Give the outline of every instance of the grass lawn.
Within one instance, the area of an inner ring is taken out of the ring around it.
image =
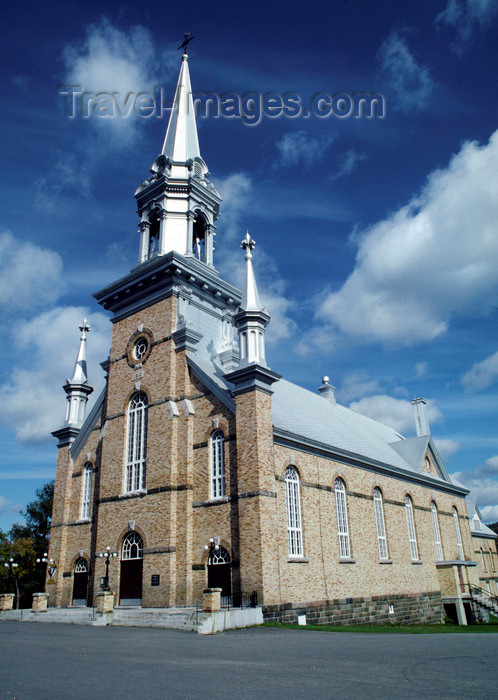
[[[449,622],[439,625],[356,625],[344,626],[322,625],[309,625],[285,624],[268,622],[263,626],[293,629],[321,631],[335,632],[380,633],[420,634],[461,633],[498,633],[498,618],[494,616],[490,615],[490,623],[477,623],[472,625],[462,626]]]

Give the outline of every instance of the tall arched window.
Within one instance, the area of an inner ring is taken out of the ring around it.
[[[83,474],[82,500],[81,505],[81,518],[86,519],[90,518],[91,508],[92,479],[93,469],[92,464],[88,462],[85,466]]]
[[[225,496],[225,466],[224,443],[224,433],[220,430],[215,430],[211,436],[211,471],[211,498],[219,498]]]
[[[143,541],[138,532],[133,531],[128,533],[124,539],[122,549],[122,560],[143,559]]]
[[[339,545],[339,552],[340,558],[350,558],[351,554],[349,534],[348,523],[346,500],[346,492],[344,482],[339,478],[335,480],[334,488],[336,503],[336,509],[337,525]]]
[[[414,519],[413,512],[413,507],[411,498],[407,495],[405,498],[405,508],[407,523],[411,555],[412,561],[418,561],[419,557],[418,553],[418,549]]]
[[[455,506],[452,509],[455,531],[456,539],[458,551],[458,559],[464,560],[465,556],[464,557],[464,552],[460,529],[458,512]]]
[[[439,526],[438,519],[437,506],[433,500],[431,503],[431,509],[432,519],[434,534],[434,539],[435,543],[437,560],[443,560],[443,551],[441,541],[440,531]]]
[[[300,496],[299,476],[297,470],[292,466],[288,466],[285,473],[286,497],[287,524],[288,538],[288,552],[289,556],[303,556],[302,531],[301,517]]]
[[[388,559],[388,551],[384,517],[383,503],[382,494],[379,488],[374,488],[374,504],[376,524],[380,559],[384,560]]]
[[[138,392],[131,398],[128,410],[127,444],[126,463],[125,492],[131,492],[138,491],[145,488],[146,456],[147,418],[147,411],[148,401],[145,392]]]

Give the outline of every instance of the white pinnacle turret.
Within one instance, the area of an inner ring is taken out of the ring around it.
[[[93,392],[93,388],[89,383],[87,375],[86,346],[87,333],[91,330],[85,318],[79,329],[81,331],[80,344],[72,379],[65,382],[64,389],[67,396],[66,419],[66,425],[80,428],[84,422],[86,407],[89,395]]]
[[[266,309],[262,308],[252,265],[252,251],[255,246],[255,242],[247,232],[240,246],[245,250],[246,270],[246,282],[243,294],[240,310],[234,317],[234,322],[238,332],[240,347],[240,368],[253,363],[266,368],[265,349],[265,341],[264,337],[266,328],[270,320],[270,316]]]
[[[246,235],[241,244],[241,248],[245,249],[246,273],[246,284],[243,293],[241,308],[247,311],[260,311],[262,307],[260,302],[259,295],[253,269],[252,262],[253,257],[251,252],[257,243],[252,239],[247,231]]]

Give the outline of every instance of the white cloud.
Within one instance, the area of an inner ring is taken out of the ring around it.
[[[427,67],[418,64],[410,50],[406,41],[396,30],[392,30],[381,46],[379,52],[382,70],[390,86],[394,90],[398,101],[394,104],[394,108],[405,112],[416,112],[429,108],[429,98],[434,88],[434,84]]]
[[[274,166],[283,165],[291,166],[299,164],[305,166],[310,165],[315,162],[323,159],[326,150],[331,144],[333,140],[332,135],[322,139],[318,139],[308,136],[304,130],[286,132],[275,144],[280,155]]]
[[[12,513],[18,513],[22,507],[18,504],[14,504],[9,500],[0,494],[0,516],[4,516],[9,515]]]
[[[462,376],[460,381],[467,392],[471,392],[485,389],[495,382],[498,378],[498,351],[492,355],[474,364],[471,369]]]
[[[3,406],[9,406],[8,412],[3,412],[0,418],[4,424],[15,432],[18,439],[24,442],[33,442],[49,439],[51,431],[62,425],[65,413],[65,395],[62,389],[63,379],[71,377],[79,345],[78,327],[86,314],[92,330],[87,341],[87,356],[90,382],[98,394],[104,384],[104,378],[98,364],[107,358],[109,345],[110,323],[103,313],[88,314],[87,310],[79,307],[57,307],[31,319],[17,324],[15,336],[11,339],[15,346],[19,363],[12,368],[8,381],[0,386],[0,399]]]
[[[239,237],[241,241],[246,231],[246,227],[242,218],[247,211],[252,197],[253,186],[251,178],[246,174],[242,172],[232,173],[224,178],[218,179],[216,185],[219,190],[223,200],[222,205],[223,214],[220,220],[219,227],[223,234],[223,239],[229,241]]]
[[[486,460],[485,464],[485,468],[484,468],[487,473],[496,474],[498,474],[498,455],[496,455]]]
[[[444,462],[448,460],[457,452],[460,447],[460,443],[456,441],[449,439],[434,439],[434,442],[439,453],[443,461]]]
[[[432,172],[422,192],[399,210],[355,237],[359,244],[355,269],[340,290],[327,296],[318,311],[318,318],[337,330],[368,343],[380,341],[390,345],[428,341],[445,332],[452,315],[470,313],[486,313],[495,303],[498,268],[495,263],[498,256],[498,237],[495,230],[498,217],[498,130],[486,145],[481,146],[475,142],[467,142],[451,160],[447,168]]]
[[[129,94],[135,95],[142,93],[153,94],[154,87],[160,83],[158,70],[166,68],[169,72],[171,62],[156,47],[152,35],[149,30],[139,25],[131,27],[127,32],[114,27],[108,19],[103,18],[100,23],[89,26],[85,41],[66,47],[64,54],[64,60],[66,68],[65,85],[79,86],[87,93],[103,93],[117,95],[124,106],[120,109],[122,117],[115,108],[109,111],[114,117],[97,116],[99,112],[94,110],[96,103],[90,103],[90,121],[93,127],[112,140],[114,146],[126,146],[136,137],[138,124],[147,120],[138,116],[135,108],[127,108],[133,102],[127,102]]]
[[[0,233],[0,305],[3,309],[4,316],[21,311],[27,311],[55,301],[63,290],[62,271],[63,266],[61,257],[56,252],[41,248],[29,242],[20,242],[8,231]]]
[[[384,394],[380,394],[363,398],[358,401],[350,403],[349,408],[361,414],[369,417],[393,428],[401,433],[413,433],[415,428],[415,421],[412,406],[409,401],[394,398]],[[427,415],[430,424],[438,421],[443,417],[435,403],[429,400],[426,407]]]
[[[36,204],[39,208],[49,212],[57,211],[61,206],[61,195],[69,195],[73,201],[88,201],[90,197],[90,176],[87,165],[73,154],[61,155],[52,169],[36,181]]]
[[[498,12],[498,6],[495,0],[448,0],[448,3],[444,11],[437,15],[436,20],[436,25],[443,23],[454,27],[456,30],[460,39],[464,41],[468,40],[476,29],[483,30],[488,26],[492,19]]]
[[[336,392],[339,400],[344,403],[358,399],[362,399],[368,395],[379,391],[380,387],[378,380],[370,378],[366,372],[360,370],[351,373],[345,377],[341,385]]]
[[[353,172],[361,162],[365,160],[366,154],[362,152],[357,152],[353,149],[349,149],[346,153],[339,156],[340,163],[339,168],[335,175],[332,176],[331,180],[336,180]]]

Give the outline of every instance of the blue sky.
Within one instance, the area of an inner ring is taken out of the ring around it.
[[[134,192],[162,147],[167,117],[110,117],[68,118],[60,85],[81,85],[84,92],[140,93],[162,86],[166,98],[172,99],[180,63],[179,45],[186,30],[196,36],[189,49],[193,92],[296,94],[306,106],[317,93],[379,92],[385,99],[385,117],[266,117],[251,127],[236,118],[198,119],[201,152],[224,199],[214,262],[224,276],[237,283],[244,267],[239,244],[247,228],[256,240],[255,266],[261,293],[273,318],[268,333],[268,359],[273,370],[314,391],[329,374],[340,402],[395,427],[407,436],[415,434],[410,399],[425,397],[433,436],[449,471],[471,488],[488,521],[498,520],[498,437],[496,426],[498,387],[497,309],[498,305],[498,145],[496,85],[498,6],[494,0],[349,1],[304,3],[264,2],[114,3],[77,3],[19,2],[3,8],[2,85],[2,199],[0,227],[0,323],[4,352],[0,373],[2,455],[0,459],[0,528],[7,529],[38,488],[55,475],[56,445],[49,433],[62,425],[65,407],[64,382],[74,368],[81,320],[86,314],[92,328],[88,342],[90,380],[98,392],[104,381],[99,364],[108,354],[111,323],[90,295],[137,264],[138,240]]]

